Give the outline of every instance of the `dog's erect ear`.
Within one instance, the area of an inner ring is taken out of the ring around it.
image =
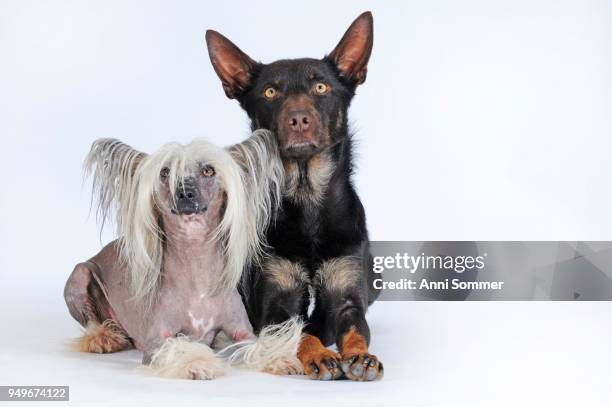
[[[221,80],[226,95],[230,98],[235,98],[248,86],[252,69],[256,66],[256,62],[243,52],[234,44],[229,40],[218,32],[211,30],[207,30],[206,35],[206,41],[211,62],[215,71]]]
[[[364,12],[350,26],[336,47],[328,56],[336,65],[342,75],[357,86],[365,81],[367,72],[367,64],[371,54],[373,43],[373,17],[371,12]]]

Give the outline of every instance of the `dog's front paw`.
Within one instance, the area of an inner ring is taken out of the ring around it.
[[[360,381],[371,381],[381,379],[384,374],[383,364],[377,358],[377,357],[368,353],[364,353],[360,354],[354,354],[342,355],[340,366],[346,377],[351,380]]]
[[[323,347],[316,352],[310,353],[304,357],[301,358],[305,374],[310,378],[314,380],[336,380],[342,376],[342,371],[340,367],[340,363],[341,359],[339,354]]]
[[[187,337],[170,337],[165,340],[161,347],[155,350],[154,353],[146,352],[143,357],[143,363],[149,364],[149,368],[152,373],[161,377],[200,380],[207,380],[216,378],[225,374],[225,361],[220,358],[205,344],[189,340]]]
[[[208,360],[194,360],[186,365],[183,372],[178,371],[177,378],[184,378],[194,380],[210,380],[225,375],[224,366],[220,363],[212,363]]]
[[[314,380],[334,380],[342,377],[342,371],[340,367],[340,355],[336,352],[330,350],[325,347],[317,337],[310,334],[305,333],[302,337],[297,354],[298,358],[302,364],[304,372],[308,377]]]
[[[295,357],[281,357],[283,358],[278,358],[271,362],[261,369],[264,372],[276,375],[298,375],[303,373],[302,365],[300,361]]]

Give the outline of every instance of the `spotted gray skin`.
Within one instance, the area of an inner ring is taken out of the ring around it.
[[[143,364],[149,364],[152,356],[166,338],[182,334],[210,346],[217,333],[222,332],[234,340],[253,339],[254,335],[240,296],[236,289],[215,291],[225,264],[221,244],[211,237],[220,221],[224,200],[223,193],[216,179],[206,179],[197,174],[195,180],[199,193],[193,206],[200,209],[195,213],[191,210],[177,211],[178,190],[172,192],[166,182],[161,188],[157,205],[165,235],[162,276],[155,299],[147,312],[143,304],[133,299],[129,289],[129,272],[119,259],[119,242],[114,240],[89,260],[76,266],[65,287],[65,299],[71,314],[81,325],[86,326],[91,321],[101,323],[110,318],[125,331],[135,347],[143,352]]]

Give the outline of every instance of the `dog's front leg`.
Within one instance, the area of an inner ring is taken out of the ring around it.
[[[260,328],[281,323],[295,316],[300,316],[305,319],[310,299],[309,287],[310,283],[307,272],[300,264],[281,257],[276,256],[269,259],[263,267],[263,277],[259,284],[261,314],[258,325]],[[340,368],[340,355],[324,346],[314,332],[315,324],[309,322],[299,346],[297,355],[302,365],[304,373],[313,379],[324,380],[336,379],[342,376]]]
[[[276,256],[267,260],[262,270],[262,278],[258,283],[256,290],[259,295],[259,304],[260,312],[256,324],[258,330],[270,325],[281,323],[295,316],[300,316],[306,319],[307,310],[309,302],[309,284],[307,272],[300,264],[281,257]]]
[[[365,316],[365,312],[367,305],[367,286],[365,282],[363,266],[357,257],[339,257],[323,263],[318,271],[319,275],[318,298],[320,305],[320,309],[328,315],[325,322],[327,333],[334,333],[337,346],[340,352],[341,360],[340,365],[345,376],[351,380],[362,381],[369,381],[382,378],[384,372],[383,365],[376,356],[369,353],[368,349],[370,338],[370,332]]]

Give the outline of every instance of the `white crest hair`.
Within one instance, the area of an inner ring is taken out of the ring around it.
[[[251,261],[256,261],[263,251],[264,239],[263,231],[278,206],[283,179],[283,169],[276,147],[269,132],[259,131],[244,142],[227,150],[201,139],[186,145],[175,143],[167,144],[151,155],[146,155],[115,139],[102,139],[95,141],[85,161],[86,174],[93,174],[93,195],[97,202],[97,214],[103,225],[114,211],[120,243],[120,256],[129,269],[131,290],[134,298],[144,300],[148,306],[157,290],[162,271],[164,233],[159,222],[158,206],[156,201],[160,171],[166,166],[169,170],[169,185],[176,185],[197,164],[207,164],[213,166],[226,197],[225,207],[222,218],[213,235],[222,245],[226,264],[221,277],[222,288],[236,288],[244,269]]]
[[[261,129],[254,131],[251,136],[243,142],[230,147],[230,151],[235,159],[240,163],[245,177],[245,187],[247,192],[250,216],[248,220],[256,222],[248,229],[258,236],[250,236],[249,241],[258,243],[251,248],[251,252],[256,256],[251,260],[260,261],[263,254],[263,246],[265,246],[265,232],[269,224],[273,221],[277,210],[281,206],[282,194],[282,189],[284,185],[284,169],[273,133],[267,130]]]
[[[91,201],[93,205],[96,200],[96,216],[102,227],[114,216],[117,225],[121,224],[121,203],[128,201],[133,187],[132,183],[135,171],[138,165],[146,155],[134,149],[130,146],[118,140],[109,138],[95,140],[83,164],[85,178],[92,176],[93,183]]]

